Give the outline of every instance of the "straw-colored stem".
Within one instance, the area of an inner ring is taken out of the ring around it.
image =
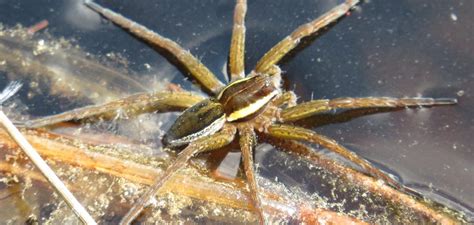
[[[16,142],[33,163],[40,171],[42,174],[60,195],[84,224],[91,225],[97,224],[92,217],[79,202],[67,188],[62,181],[58,178],[54,172],[46,163],[37,152],[26,139],[13,124],[3,112],[4,111],[0,110],[0,122],[4,127],[8,133]]]

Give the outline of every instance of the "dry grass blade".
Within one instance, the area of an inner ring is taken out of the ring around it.
[[[30,159],[41,172],[42,174],[47,180],[62,197],[84,224],[92,225],[97,224],[92,217],[79,202],[56,175],[54,172],[46,163],[26,139],[13,124],[3,112],[4,111],[0,110],[0,122],[4,127],[10,136],[13,138],[23,151]]]
[[[12,122],[4,113],[0,107],[0,122],[7,132],[40,171],[42,174],[71,208],[84,224],[92,225],[96,223],[92,217],[72,194],[54,172],[46,163],[26,139],[13,124]],[[17,92],[22,87],[22,82],[14,81],[9,83],[5,89],[0,94],[0,104],[2,104]]]

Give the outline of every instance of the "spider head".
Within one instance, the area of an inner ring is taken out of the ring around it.
[[[206,99],[187,109],[179,116],[166,134],[164,135],[163,140],[164,145],[170,147],[175,147],[187,144],[201,137],[213,134],[221,129],[226,121],[226,117],[222,106],[223,105],[213,99]]]

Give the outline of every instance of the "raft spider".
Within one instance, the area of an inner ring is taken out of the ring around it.
[[[190,158],[200,153],[215,150],[228,145],[237,138],[242,152],[244,169],[251,197],[261,223],[265,223],[265,216],[258,193],[258,186],[254,173],[252,153],[258,137],[266,137],[286,140],[290,144],[297,144],[307,142],[320,145],[340,155],[361,167],[369,174],[397,188],[403,188],[399,183],[335,141],[310,130],[292,125],[292,122],[337,109],[380,108],[398,108],[457,104],[455,99],[367,97],[368,98],[351,98],[321,99],[297,104],[294,92],[281,90],[281,71],[277,64],[282,58],[298,45],[301,39],[310,36],[348,13],[359,1],[355,0],[347,0],[310,22],[302,25],[268,51],[258,62],[254,69],[247,75],[244,70],[245,20],[247,5],[246,0],[237,0],[234,12],[234,19],[229,58],[230,83],[225,85],[218,80],[215,75],[194,56],[175,42],[91,1],[85,1],[86,5],[106,18],[153,46],[161,48],[171,54],[190,74],[211,97],[204,99],[187,91],[169,92],[141,93],[101,105],[84,107],[59,114],[24,122],[26,127],[40,127],[64,121],[77,120],[95,116],[112,116],[127,107],[127,114],[149,111],[168,111],[186,109],[177,119],[163,138],[163,142],[166,146],[174,148],[182,146],[186,146],[178,155],[176,160],[137,202],[122,220],[121,224],[129,224],[137,217],[150,200],[170,177],[177,171],[185,166]]]

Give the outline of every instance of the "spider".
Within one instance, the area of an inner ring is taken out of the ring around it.
[[[269,50],[258,62],[254,69],[247,74],[244,70],[246,0],[236,0],[229,58],[230,83],[226,85],[219,81],[213,73],[194,56],[175,42],[156,33],[92,1],[84,1],[88,7],[150,45],[164,50],[177,60],[201,86],[202,90],[210,95],[207,99],[186,91],[168,91],[149,93],[141,93],[100,105],[87,106],[58,114],[23,122],[26,127],[41,127],[65,121],[78,120],[97,116],[114,118],[121,113],[130,114],[147,112],[184,110],[161,140],[167,148],[182,149],[175,160],[140,199],[136,202],[122,220],[121,224],[129,224],[137,217],[163,185],[179,170],[187,165],[188,160],[201,153],[219,149],[238,141],[242,154],[244,171],[248,184],[250,198],[256,210],[260,223],[265,223],[265,217],[260,198],[253,165],[253,150],[259,139],[270,138],[284,140],[291,145],[306,142],[320,145],[338,154],[359,166],[372,176],[383,181],[396,188],[403,189],[402,185],[392,178],[332,139],[293,124],[296,121],[340,109],[424,107],[456,104],[458,100],[450,98],[401,98],[379,97],[322,99],[296,104],[296,96],[293,92],[283,90],[281,86],[281,71],[277,64],[281,59],[298,45],[301,39],[312,35],[347,14],[360,1],[356,0],[348,0],[336,6],[321,16],[299,27]],[[302,155],[312,154],[307,152]]]

